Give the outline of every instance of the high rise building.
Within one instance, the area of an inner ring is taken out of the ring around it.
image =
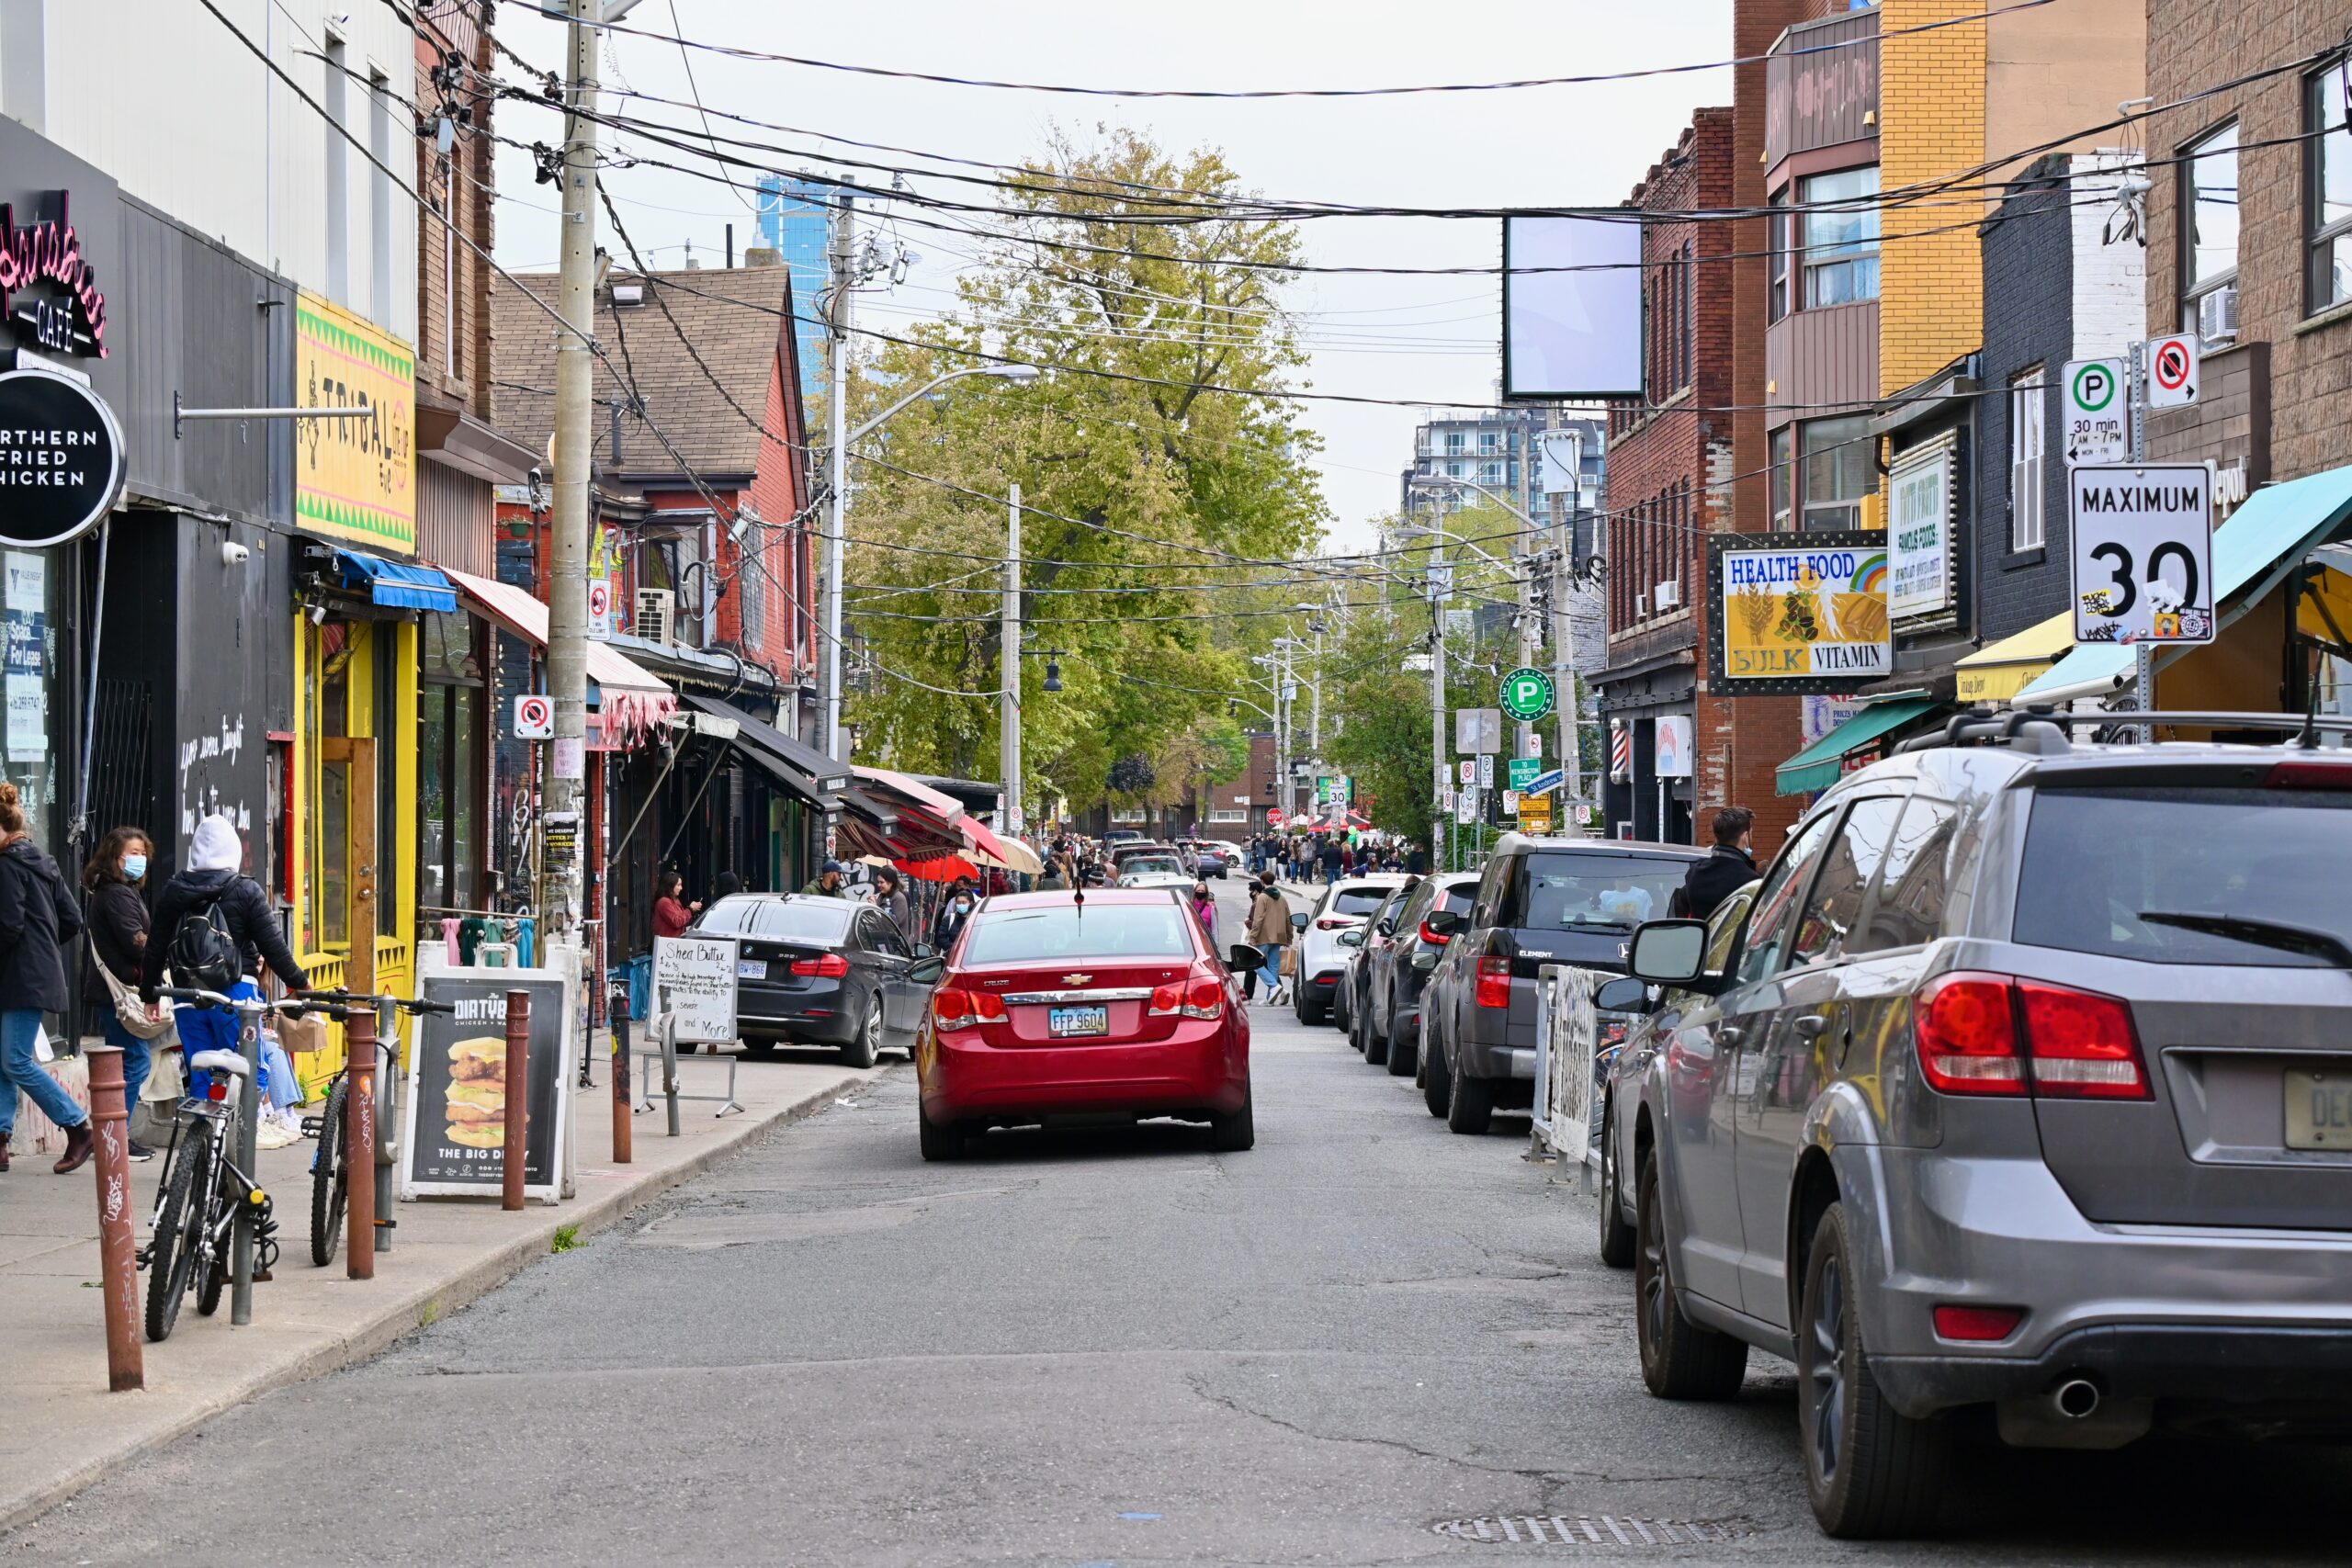
[[[829,243],[836,216],[845,216],[852,201],[851,192],[827,182],[770,174],[760,177],[757,221],[763,244],[778,253],[781,263],[790,270],[802,394],[812,409],[822,402],[827,383],[825,355],[831,340],[820,303],[830,282]]]

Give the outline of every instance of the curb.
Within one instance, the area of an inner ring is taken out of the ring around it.
[[[132,1459],[153,1452],[233,1408],[274,1389],[298,1383],[368,1360],[426,1325],[424,1314],[433,1308],[435,1322],[470,1304],[549,1253],[549,1237],[559,1226],[574,1226],[582,1237],[606,1230],[762,1134],[804,1120],[857,1085],[882,1081],[887,1073],[874,1079],[846,1078],[779,1107],[760,1121],[748,1117],[726,1128],[721,1137],[673,1166],[594,1198],[582,1197],[534,1215],[534,1227],[447,1279],[381,1297],[377,1312],[334,1340],[254,1372],[163,1425],[138,1433],[115,1451],[12,1495],[0,1495],[0,1532],[12,1531],[53,1509]]]

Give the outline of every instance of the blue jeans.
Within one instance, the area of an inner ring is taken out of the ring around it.
[[[1282,985],[1279,966],[1282,945],[1275,943],[1262,943],[1260,949],[1264,960],[1261,974],[1270,995]]]
[[[125,1029],[109,1005],[104,1016],[103,1033],[107,1043],[119,1048],[122,1052],[126,1112],[136,1110],[141,1088],[151,1074],[153,1060],[152,1042],[141,1039]]]
[[[13,1134],[17,1108],[17,1092],[20,1089],[50,1121],[61,1128],[77,1127],[86,1120],[86,1113],[34,1057],[34,1040],[43,1016],[39,1009],[0,1010],[0,1138]]]
[[[190,1065],[188,1074],[188,1095],[201,1099],[209,1093],[209,1075],[194,1069],[193,1063],[198,1053],[211,1050],[240,1054],[241,1016],[229,1009],[208,1006],[183,1006],[175,1013],[187,1060]],[[224,993],[235,999],[260,999],[259,986],[247,977]],[[266,1089],[267,1085],[266,1066],[258,1087]]]

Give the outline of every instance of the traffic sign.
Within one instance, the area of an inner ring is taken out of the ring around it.
[[[2069,465],[2121,463],[2129,457],[2130,400],[2123,359],[2104,358],[2070,362],[2065,365],[2063,404],[2064,457]]]
[[[1509,784],[1515,789],[1525,789],[1533,779],[1544,771],[1541,758],[1510,758],[1508,765]]]
[[[1557,768],[1544,771],[1535,775],[1521,787],[1522,797],[1532,795],[1544,795],[1560,787],[1564,780],[1564,770]]]
[[[1475,759],[1464,758],[1458,763],[1458,775],[1461,785],[1467,787],[1476,784],[1477,777],[1477,765]]]
[[[1493,787],[1495,783],[1495,754],[1483,752],[1476,757],[1476,773],[1477,785],[1482,789]]]
[[[2211,560],[2211,470],[2201,465],[2118,465],[2077,468],[2069,474],[2075,642],[2206,644],[2215,639],[2214,580]]]
[[[2198,400],[2200,376],[2199,341],[2194,333],[2151,339],[2146,345],[2148,406],[2153,410],[2189,406]]]
[[[1499,708],[1461,708],[1454,711],[1455,731],[1455,748],[1458,754],[1470,754],[1500,750],[1501,716]]]
[[[1501,810],[1506,815],[1516,815],[1520,808],[1520,797],[1516,789],[1505,788],[1501,793]]]
[[[1518,819],[1520,830],[1523,833],[1547,835],[1554,831],[1553,803],[1548,796],[1535,796],[1521,795],[1518,804]]]
[[[1457,795],[1455,805],[1455,819],[1458,824],[1469,824],[1476,820],[1476,798],[1471,792],[1465,791]]]
[[[1281,829],[1284,824],[1287,816],[1282,807],[1270,807],[1267,812],[1267,823],[1270,829]]]
[[[552,700],[544,694],[521,694],[514,698],[514,738],[521,739],[548,739],[554,734]]]
[[[1521,722],[1538,721],[1553,713],[1555,702],[1555,687],[1552,677],[1544,671],[1532,667],[1520,667],[1501,677],[1499,700],[1502,711],[1514,720]]]

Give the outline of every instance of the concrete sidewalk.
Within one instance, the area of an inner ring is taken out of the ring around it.
[[[274,1280],[254,1286],[253,1323],[232,1328],[226,1297],[215,1317],[198,1316],[192,1292],[168,1341],[143,1344],[145,1389],[108,1393],[93,1176],[89,1168],[61,1178],[28,1148],[0,1180],[0,1349],[7,1370],[8,1420],[0,1430],[0,1531],[43,1512],[131,1456],[153,1448],[261,1392],[368,1358],[409,1332],[460,1308],[549,1251],[558,1227],[576,1226],[582,1235],[604,1228],[767,1129],[820,1109],[888,1069],[851,1070],[828,1051],[786,1051],[778,1060],[741,1063],[736,1087],[745,1112],[715,1119],[711,1102],[682,1102],[680,1137],[668,1137],[662,1106],[634,1117],[634,1162],[612,1164],[610,1082],[599,1050],[595,1089],[573,1090],[579,1169],[576,1198],[506,1214],[492,1199],[426,1199],[395,1205],[395,1249],[379,1254],[373,1280],[349,1281],[342,1256],[325,1269],[310,1262],[311,1139],[260,1155],[258,1177],[273,1199],[282,1252]],[[138,1240],[143,1247],[164,1162],[162,1156],[133,1168]],[[681,1059],[681,1091],[718,1093],[728,1067],[723,1056]]]

